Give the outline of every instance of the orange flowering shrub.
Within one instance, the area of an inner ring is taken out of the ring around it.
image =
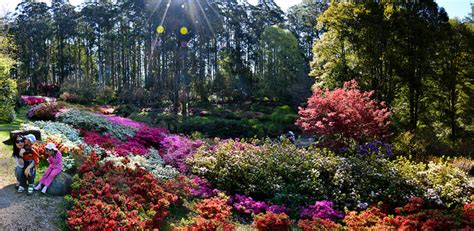
[[[279,213],[279,214],[271,212],[272,211],[268,211],[264,214],[257,214],[254,218],[254,220],[252,226],[260,231],[283,231],[292,230],[292,222],[289,218],[285,213]]]

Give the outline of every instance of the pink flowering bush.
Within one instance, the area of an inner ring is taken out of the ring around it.
[[[388,134],[388,129],[390,124],[389,117],[391,113],[385,103],[371,99],[374,93],[373,91],[367,92],[362,92],[357,89],[357,82],[353,80],[349,82],[345,82],[343,88],[332,90],[327,89],[324,91],[320,88],[315,89],[312,96],[308,100],[308,107],[299,109],[299,117],[296,124],[301,127],[304,131],[324,136],[326,141],[323,145],[327,146],[330,144],[329,140],[333,141],[333,145],[346,145],[352,141],[359,142],[366,141],[370,141],[374,139],[383,137]]]
[[[117,124],[134,128],[139,129],[147,127],[147,125],[143,123],[139,122],[126,118],[118,116],[112,115],[111,116],[100,114],[96,114],[102,116],[111,122]]]
[[[52,97],[33,96],[30,96],[22,95],[21,98],[22,102],[28,105],[32,105],[44,103],[51,102],[56,102],[56,98]]]
[[[185,173],[189,172],[189,168],[186,163],[186,159],[194,155],[197,149],[204,143],[200,140],[192,140],[185,137],[180,136],[176,135],[172,135],[164,138],[161,143],[163,152],[162,156],[164,161],[168,164],[178,169],[180,172]]]
[[[303,219],[307,219],[320,218],[328,220],[333,220],[340,219],[344,218],[344,213],[333,208],[333,202],[326,200],[322,200],[324,201],[317,201],[315,204],[303,209],[300,213],[300,217]]]
[[[132,139],[146,147],[153,147],[157,149],[161,147],[162,142],[166,136],[170,132],[166,129],[162,128],[152,128],[145,126],[144,126],[137,131]]]
[[[249,197],[242,195],[236,194],[236,195],[229,198],[228,203],[232,205],[235,210],[239,213],[244,214],[255,214],[264,213],[268,211],[276,213],[284,213],[288,212],[288,208],[287,208],[283,205],[269,205],[266,203],[261,201],[257,201]]]

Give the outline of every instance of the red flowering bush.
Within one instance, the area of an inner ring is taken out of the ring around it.
[[[341,230],[342,228],[343,227],[339,224],[335,223],[331,220],[323,219],[315,217],[310,220],[308,219],[304,219],[299,221],[297,227],[304,231],[324,230]]]
[[[473,225],[472,220],[467,215],[464,219],[457,210],[427,209],[423,199],[416,197],[412,197],[408,203],[402,207],[394,209],[396,214],[388,216],[377,208],[373,207],[359,213],[353,211],[348,213],[344,219],[348,229],[351,230],[358,230],[370,228],[376,230],[453,230],[457,228],[463,228],[468,229]]]
[[[474,195],[472,196],[471,197],[471,202],[465,205],[464,206],[464,214],[467,220],[474,221]]]
[[[61,153],[65,153],[71,150],[60,142],[52,139],[50,138],[49,138],[45,141],[47,142],[39,143],[38,143],[34,145],[33,146],[34,151],[41,157],[43,158],[47,158],[47,154],[45,148],[47,144],[48,143],[50,142],[55,144],[58,149]]]
[[[279,213],[279,214],[271,212],[272,211],[267,211],[264,215],[263,213],[255,215],[254,220],[252,226],[260,231],[283,231],[292,230],[292,222],[289,218],[285,213]]]
[[[156,228],[161,221],[169,214],[168,207],[177,202],[178,197],[164,189],[157,179],[147,171],[141,168],[131,169],[120,166],[114,167],[113,162],[106,162],[102,167],[98,162],[99,158],[94,152],[90,156],[79,169],[81,178],[73,183],[73,189],[70,199],[72,206],[67,212],[67,224],[69,229],[74,229],[101,230],[106,227],[112,230],[123,229],[128,230]]]
[[[109,135],[101,135],[96,133],[92,131],[84,131],[83,134],[84,142],[87,144],[92,146],[97,145],[105,149],[111,150],[115,148],[116,144],[120,142],[117,138],[112,137]]]
[[[213,197],[201,201],[195,205],[195,210],[198,216],[193,219],[193,223],[187,227],[179,228],[175,228],[175,230],[185,231],[189,230],[196,231],[219,230],[223,230],[226,231],[231,230],[235,230],[234,225],[230,222],[231,212],[231,207],[227,204],[227,200],[225,198]]]
[[[347,226],[348,230],[362,230],[366,228],[367,227],[378,227],[383,223],[383,219],[386,217],[386,213],[381,212],[380,208],[372,207],[359,213],[358,213],[354,211],[347,213],[343,221],[344,221]]]
[[[335,145],[347,144],[351,140],[358,142],[371,140],[382,137],[387,134],[390,122],[388,120],[391,113],[384,102],[379,103],[372,99],[373,91],[367,92],[362,92],[357,89],[357,82],[354,80],[344,83],[344,87],[339,89],[331,90],[326,89],[324,92],[320,87],[315,89],[312,96],[308,100],[308,104],[307,108],[299,108],[299,117],[295,125],[302,127],[307,133],[315,133],[323,136],[329,140],[335,141]],[[324,144],[329,145],[328,141]]]

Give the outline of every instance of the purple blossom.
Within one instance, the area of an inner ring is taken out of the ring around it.
[[[384,158],[389,157],[394,154],[392,152],[392,147],[390,144],[382,142],[383,141],[375,141],[361,145],[357,145],[356,149],[356,153],[361,157],[367,157],[367,156],[371,157],[371,156],[379,158]]]
[[[190,181],[197,186],[190,190],[192,191],[191,192],[192,196],[202,198],[207,198],[212,197],[218,194],[220,190],[216,189],[212,189],[210,185],[206,179],[199,177],[195,177]]]
[[[335,209],[331,208],[333,207],[333,202],[326,200],[322,200],[324,201],[318,201],[313,205],[308,206],[310,207],[304,208],[302,209],[300,213],[300,218],[303,219],[308,219],[317,218],[333,220],[344,217],[344,213]]]
[[[289,210],[283,205],[272,205],[270,206],[264,202],[259,201],[255,201],[253,198],[242,195],[237,194],[234,196],[229,198],[229,204],[231,204],[236,211],[243,214],[252,214],[264,213],[267,211],[271,211],[275,213],[281,213],[286,212]]]

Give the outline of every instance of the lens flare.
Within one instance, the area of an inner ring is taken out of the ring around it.
[[[187,27],[184,26],[180,28],[180,32],[183,36],[184,35],[188,34],[188,30]]]
[[[160,25],[156,28],[157,33],[161,33],[159,34],[164,33],[165,30],[164,26]]]

